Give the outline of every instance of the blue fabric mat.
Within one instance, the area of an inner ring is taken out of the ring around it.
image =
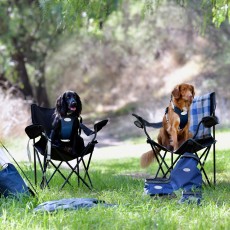
[[[37,206],[34,210],[36,212],[42,212],[46,211],[49,212],[53,212],[59,210],[77,210],[83,208],[91,208],[95,207],[99,205],[105,207],[113,207],[117,206],[117,205],[105,203],[104,201],[99,200],[92,198],[67,198],[69,199],[64,199],[49,201],[43,203]]]

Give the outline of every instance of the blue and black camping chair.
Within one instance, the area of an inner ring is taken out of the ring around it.
[[[185,153],[191,153],[195,154],[198,158],[198,162],[199,168],[203,175],[204,180],[202,181],[206,184],[211,185],[211,177],[208,176],[205,170],[205,163],[212,147],[213,163],[213,180],[214,186],[216,183],[216,152],[215,145],[216,141],[215,136],[215,127],[218,123],[218,119],[215,115],[216,103],[215,92],[214,92],[201,96],[195,97],[191,106],[190,113],[191,117],[190,126],[190,130],[193,134],[193,138],[191,138],[186,141],[176,150],[172,151],[163,146],[159,144],[151,138],[148,132],[147,128],[158,128],[162,127],[162,122],[155,123],[151,123],[147,121],[141,117],[135,114],[132,115],[137,119],[134,123],[137,127],[143,129],[147,137],[147,142],[151,147],[154,153],[158,152],[157,149],[160,149],[160,154],[155,154],[158,165],[156,173],[154,178],[167,178],[173,168],[181,156]],[[171,159],[167,162],[167,156]]]
[[[73,174],[77,175],[78,186],[81,182],[90,189],[92,188],[92,182],[89,173],[89,169],[91,160],[95,145],[98,143],[96,139],[98,132],[107,124],[108,120],[103,120],[99,122],[94,125],[94,130],[88,129],[81,121],[80,124],[81,128],[87,136],[93,136],[86,146],[79,146],[80,150],[77,155],[70,152],[66,149],[62,147],[58,146],[51,142],[49,138],[52,128],[52,124],[55,108],[47,108],[41,107],[35,104],[31,104],[31,112],[32,124],[26,127],[25,131],[29,138],[33,140],[34,166],[34,172],[35,184],[37,184],[37,160],[42,172],[42,178],[40,186],[42,188],[48,187],[52,179],[57,172],[65,180],[61,186],[61,190],[67,183],[71,186],[70,179]],[[65,163],[70,170],[67,177],[63,172],[62,167]],[[51,175],[47,176],[47,169],[51,167],[53,165],[54,170]],[[83,170],[80,170],[80,165],[82,166]],[[28,148],[29,151],[29,145]]]

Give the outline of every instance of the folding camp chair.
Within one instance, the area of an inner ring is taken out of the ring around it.
[[[108,120],[103,120],[99,122],[94,125],[94,131],[88,128],[82,123],[80,121],[80,127],[88,137],[92,135],[92,138],[85,147],[79,146],[81,152],[76,155],[64,148],[51,143],[51,141],[49,138],[52,128],[52,124],[55,108],[44,108],[39,106],[35,104],[31,104],[31,111],[32,125],[26,126],[25,131],[29,137],[29,138],[33,140],[34,169],[35,184],[37,185],[37,160],[42,172],[42,178],[40,186],[42,188],[48,187],[52,179],[56,173],[59,173],[64,180],[63,184],[61,186],[61,190],[67,183],[71,186],[70,178],[74,173],[77,177],[79,187],[80,182],[81,182],[90,189],[92,188],[92,182],[89,173],[89,168],[95,144],[98,143],[96,139],[98,132],[107,124]],[[63,171],[61,167],[65,164],[70,170],[67,177],[62,171]],[[47,176],[47,168],[50,168],[52,165],[54,170],[51,175]],[[80,163],[83,168],[83,175],[80,174]],[[87,156],[88,161],[86,163],[85,157]],[[43,155],[43,161],[41,160]],[[28,148],[29,151],[29,145]]]
[[[144,131],[147,137],[147,143],[149,143],[154,153],[159,152],[156,150],[160,149],[160,153],[156,154],[156,160],[158,164],[156,173],[154,178],[166,178],[173,168],[181,156],[185,153],[192,153],[196,155],[199,159],[199,167],[204,177],[203,182],[206,184],[211,185],[211,181],[207,174],[205,170],[205,163],[212,147],[213,147],[213,180],[214,186],[216,183],[216,155],[215,142],[216,144],[215,135],[215,125],[218,124],[218,119],[215,115],[216,103],[215,92],[213,92],[202,96],[195,97],[191,106],[190,113],[191,120],[190,121],[190,130],[193,134],[193,138],[191,138],[186,141],[176,150],[172,151],[152,140],[148,132],[147,127],[154,128],[158,128],[162,127],[162,122],[155,123],[151,123],[147,121],[141,117],[135,114],[132,115],[138,119],[133,123],[139,128],[143,128]],[[167,159],[169,155],[169,160]]]

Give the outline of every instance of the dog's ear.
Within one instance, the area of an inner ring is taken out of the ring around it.
[[[77,115],[80,116],[82,109],[82,105],[81,100],[78,94],[75,92],[75,96],[77,103]]]
[[[180,86],[178,85],[176,86],[175,87],[172,92],[172,96],[176,99],[179,99],[181,95],[180,92]]]
[[[190,85],[190,86],[192,90],[192,95],[194,99],[195,94],[195,90],[193,85]]]
[[[56,113],[57,113],[61,116],[65,116],[67,112],[67,105],[65,99],[65,92],[64,94],[58,97],[56,103]]]

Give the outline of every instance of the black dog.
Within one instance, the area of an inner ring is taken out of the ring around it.
[[[66,151],[75,155],[79,154],[83,150],[84,146],[84,142],[82,138],[79,134],[80,134],[80,129],[79,120],[82,109],[82,105],[81,100],[79,96],[76,92],[72,91],[66,91],[58,98],[56,102],[56,106],[54,115],[53,128],[51,132],[50,138],[52,143],[62,148]]]

